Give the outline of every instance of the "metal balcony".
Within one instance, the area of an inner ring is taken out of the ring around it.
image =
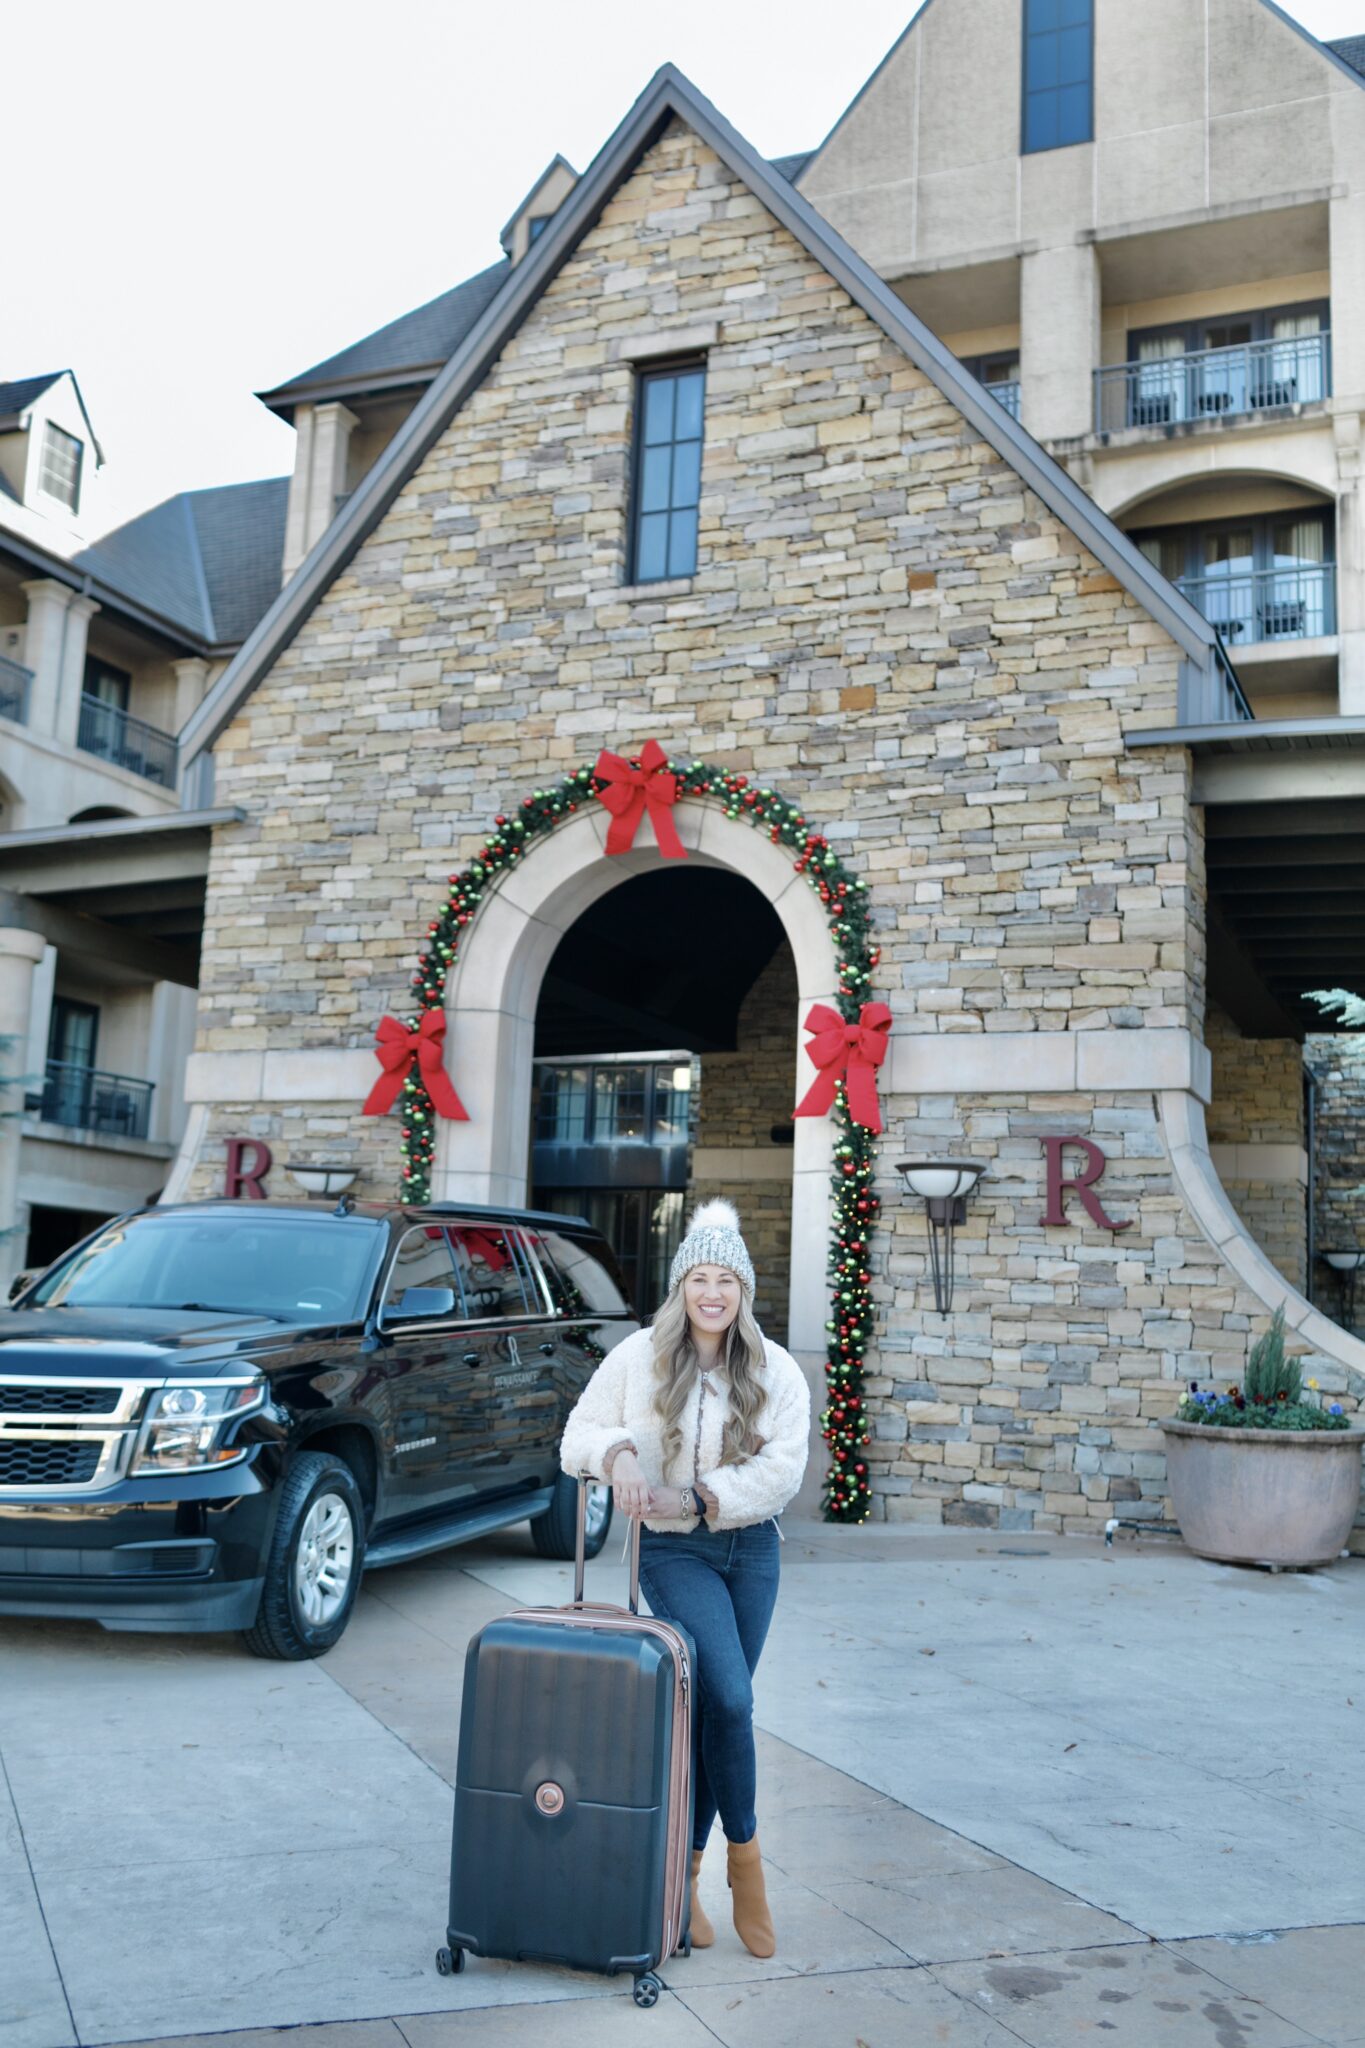
[[[1233,418],[1322,400],[1331,394],[1330,333],[1323,332],[1284,339],[1253,342],[1239,346],[1199,351],[1163,359],[1104,366],[1095,371],[1095,431],[1107,434],[1137,427],[1164,428],[1201,420]]]
[[[1242,647],[1270,642],[1288,642],[1330,636],[1336,633],[1335,592],[1335,566],[1325,564],[1179,578],[1176,585],[1217,629],[1226,645]]]
[[[25,1109],[48,1123],[131,1139],[147,1138],[154,1083],[70,1063],[48,1060],[41,1092],[26,1096]]]
[[[174,789],[177,773],[177,741],[157,727],[89,694],[82,694],[76,744],[83,751],[124,768],[166,788]]]
[[[33,671],[5,657],[0,656],[0,716],[19,723],[27,722],[30,689],[33,679]]]

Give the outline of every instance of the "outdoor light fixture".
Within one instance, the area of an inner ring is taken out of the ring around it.
[[[286,1169],[307,1194],[324,1198],[342,1193],[351,1186],[357,1176],[357,1169],[351,1165],[339,1162],[301,1162],[285,1161]]]
[[[903,1175],[908,1191],[924,1200],[929,1234],[930,1259],[936,1311],[944,1315],[951,1309],[954,1275],[954,1232],[965,1219],[967,1198],[987,1169],[979,1162],[957,1158],[923,1158],[898,1162],[898,1171]]]
[[[1365,1250],[1358,1249],[1323,1251],[1320,1255],[1326,1264],[1340,1276],[1343,1317],[1347,1328],[1353,1328],[1355,1320],[1355,1297],[1358,1273],[1365,1262]]]

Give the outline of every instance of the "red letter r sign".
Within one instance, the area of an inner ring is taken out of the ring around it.
[[[1046,1154],[1046,1176],[1047,1204],[1043,1221],[1046,1227],[1065,1226],[1068,1220],[1064,1210],[1064,1195],[1069,1191],[1076,1194],[1093,1222],[1112,1232],[1131,1227],[1131,1219],[1121,1222],[1111,1219],[1105,1212],[1093,1188],[1102,1176],[1106,1158],[1098,1144],[1084,1137],[1064,1135],[1046,1135],[1042,1139]],[[1086,1164],[1080,1171],[1066,1179],[1063,1173],[1063,1152],[1068,1145],[1086,1154]]]

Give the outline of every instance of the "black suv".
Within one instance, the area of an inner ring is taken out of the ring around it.
[[[0,1321],[0,1614],[83,1617],[123,1630],[242,1631],[252,1651],[293,1660],[325,1652],[346,1628],[363,1569],[406,1561],[527,1518],[542,1555],[573,1556],[576,1487],[559,1473],[558,1444],[569,1409],[604,1353],[637,1327],[609,1246],[580,1218],[472,1207],[357,1205],[345,1199],[334,1211],[241,1201],[152,1208],[110,1222],[25,1289]],[[589,1494],[588,1552],[604,1543],[612,1509],[607,1488]]]

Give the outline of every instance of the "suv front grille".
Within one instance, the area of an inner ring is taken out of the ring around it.
[[[13,1382],[0,1382],[0,1413],[34,1413],[72,1415],[83,1414],[102,1415],[112,1413],[118,1406],[122,1391],[119,1385],[71,1385],[49,1382],[40,1387]]]
[[[0,1437],[0,1486],[19,1487],[45,1487],[84,1485],[92,1481],[98,1468],[103,1447],[103,1438],[82,1441],[66,1439],[43,1440],[35,1438],[5,1440]]]

